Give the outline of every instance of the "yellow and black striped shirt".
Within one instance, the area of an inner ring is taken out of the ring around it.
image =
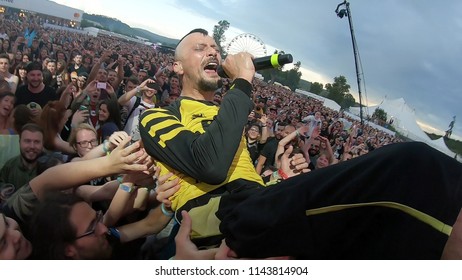
[[[251,84],[244,80],[237,79],[232,87],[223,99],[220,108],[211,102],[182,97],[168,107],[150,109],[145,111],[140,121],[140,132],[146,151],[158,161],[158,165],[161,166],[161,175],[172,171],[180,180],[181,189],[171,198],[173,211],[178,209],[190,200],[201,196],[237,179],[243,179],[263,185],[261,177],[256,173],[251,161],[242,132],[248,116],[254,105],[250,99]]]

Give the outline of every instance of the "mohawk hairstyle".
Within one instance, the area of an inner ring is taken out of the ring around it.
[[[191,30],[191,31],[182,37],[176,46],[177,48],[178,46],[182,41],[183,39],[184,41],[184,38],[193,33],[200,33],[204,35],[205,36],[209,35],[208,34],[208,31],[204,29],[200,28],[198,28]]]

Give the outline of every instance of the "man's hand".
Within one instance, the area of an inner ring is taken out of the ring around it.
[[[233,80],[240,78],[244,79],[252,83],[253,78],[255,74],[255,68],[253,62],[253,57],[249,53],[243,52],[233,55],[228,55],[224,62],[223,62],[222,66],[228,76]]]
[[[168,181],[168,179],[174,176],[173,173],[170,172],[161,176],[159,176],[160,171],[160,167],[157,167],[156,173],[157,179],[155,191],[156,191],[156,198],[159,202],[164,203],[165,207],[170,208],[172,203],[169,199],[172,195],[173,195],[180,189],[179,178],[175,178],[172,180]]]
[[[310,171],[310,169],[308,169],[308,164],[305,158],[302,153],[301,155],[300,153],[294,154],[291,158],[290,155],[293,150],[293,146],[289,146],[285,151],[281,158],[281,164],[280,168],[282,172],[286,174],[288,177],[292,177],[298,175],[302,173],[306,173]]]
[[[176,248],[176,252],[175,259],[180,260],[211,260],[215,258],[215,255],[218,249],[198,250],[197,246],[192,242],[190,238],[190,234],[192,227],[192,221],[187,211],[182,211],[182,220],[181,225],[177,234],[175,238]]]
[[[109,163],[110,174],[117,174],[130,172],[135,171],[141,171],[148,172],[149,167],[143,163],[138,163],[140,158],[144,156],[147,153],[143,150],[140,150],[140,145],[141,145],[139,141],[127,147],[125,147],[131,139],[131,137],[128,137],[121,142],[119,146],[112,151],[106,158]]]
[[[115,131],[109,138],[109,150],[112,150],[121,144],[125,139],[129,138],[129,135],[124,131]]]
[[[72,121],[71,123],[73,127],[77,127],[80,124],[84,122],[88,119],[89,115],[89,111],[87,110],[77,110],[72,117]]]

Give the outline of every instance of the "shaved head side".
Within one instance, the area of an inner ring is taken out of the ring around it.
[[[180,60],[182,56],[181,53],[182,45],[183,45],[182,43],[185,38],[191,34],[196,33],[200,33],[206,36],[208,35],[208,31],[204,29],[200,28],[198,28],[191,30],[191,31],[181,38],[177,45],[175,49],[175,55],[174,59],[176,60]]]

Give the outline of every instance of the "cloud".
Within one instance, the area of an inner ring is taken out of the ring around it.
[[[459,48],[462,44],[462,20],[459,15],[462,8],[462,1],[450,0],[439,3],[432,1],[402,1],[398,0],[376,1],[355,0],[350,2],[351,13],[363,71],[365,84],[364,92],[368,100],[382,100],[386,95],[390,99],[403,97],[414,110],[419,120],[442,131],[446,130],[447,126],[453,115],[461,112],[462,98],[460,87],[462,52]],[[220,20],[228,20],[231,24],[226,36],[228,40],[241,33],[251,33],[257,35],[267,45],[292,54],[295,61],[302,61],[303,77],[313,82],[325,83],[340,75],[345,76],[353,92],[357,91],[355,66],[349,26],[347,18],[339,19],[334,11],[340,0],[309,1],[303,0],[293,0],[288,3],[274,0],[260,1],[227,0],[215,1],[206,0],[188,1],[134,1],[129,6],[118,1],[58,1],[70,4],[82,3],[84,11],[92,11],[88,4],[107,3],[117,2],[108,10],[119,10],[120,15],[133,20],[134,15],[126,12],[132,7],[139,10],[135,17],[157,30],[172,34],[179,38],[193,27],[202,27],[212,32],[214,26]],[[462,129],[457,122],[453,134],[462,136]],[[149,11],[147,17],[142,11]],[[154,9],[156,16],[152,16]]]

